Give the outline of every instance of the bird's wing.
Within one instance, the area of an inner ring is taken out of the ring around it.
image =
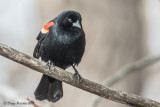
[[[34,57],[38,59],[40,56],[40,50],[42,43],[42,42],[46,36],[47,35],[40,32],[38,36],[37,37],[38,42],[37,43],[34,50],[33,54],[33,58]]]
[[[36,39],[38,40],[38,42],[35,47],[33,54],[33,57],[37,58],[41,57],[41,51],[42,43],[45,38],[48,34],[49,32],[49,28],[55,24],[54,21],[51,21],[44,26],[39,34]]]

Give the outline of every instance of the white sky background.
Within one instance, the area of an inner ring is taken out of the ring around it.
[[[36,0],[0,0],[0,33],[1,37],[0,42],[1,42],[7,45],[11,46],[24,52],[27,52],[28,48],[28,41],[31,41],[32,44],[32,36],[38,35],[37,34],[37,27],[40,23],[40,17],[39,17],[37,8],[36,3],[37,3]]]
[[[143,0],[145,1],[144,4],[146,12],[145,15],[146,13],[146,21],[148,25],[147,27],[148,27],[146,34],[148,34],[148,43],[149,41],[148,45],[149,51],[151,55],[160,55],[160,0]]]
[[[36,43],[36,38],[40,30],[39,28],[41,23],[40,22],[40,16],[38,7],[37,2],[37,0],[0,0],[0,43],[7,45],[32,56],[33,50],[34,49],[33,44],[35,45]],[[24,67],[19,64],[17,64],[12,61],[0,56],[0,84],[5,84],[11,86],[16,87],[16,89],[20,90],[27,95],[32,94],[33,95],[31,82],[35,83],[32,79],[37,78],[35,77],[34,76],[34,71],[31,75],[31,71],[29,74],[28,72],[32,70],[25,67]],[[25,88],[29,86],[29,83],[31,88]],[[23,80],[25,80],[25,85],[23,81]],[[33,77],[30,76],[33,74]],[[27,70],[29,71],[24,71]]]
[[[149,54],[152,55],[160,55],[160,0],[144,0],[145,11],[146,19],[146,23],[147,27],[145,35],[146,33],[148,41],[148,46]],[[158,63],[151,67],[153,68],[149,70],[150,74],[149,75],[146,79],[143,86],[142,93],[143,96],[150,98],[154,100],[160,101],[160,63]]]

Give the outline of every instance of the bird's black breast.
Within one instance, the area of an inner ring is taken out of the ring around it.
[[[40,51],[41,55],[40,55],[42,60],[46,62],[49,60],[51,60],[55,65],[65,69],[67,67],[73,64],[78,64],[80,62],[84,52],[85,48],[85,39],[83,33],[77,38],[75,39],[71,39],[71,43],[68,43],[68,39],[67,38],[63,38],[64,36],[61,38],[60,36],[56,36],[56,34],[52,34],[54,33],[47,35],[44,39],[41,44],[41,48]]]

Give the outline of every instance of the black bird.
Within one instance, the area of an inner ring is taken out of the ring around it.
[[[65,69],[70,66],[72,66],[76,73],[72,76],[75,76],[81,79],[81,77],[77,70],[76,71],[75,65],[78,65],[80,62],[82,57],[85,50],[85,34],[83,30],[81,22],[82,20],[81,16],[78,12],[74,11],[64,11],[59,15],[44,26],[37,37],[38,42],[34,50],[33,55],[36,59],[41,57],[42,61],[47,62],[47,65],[50,69],[50,66],[54,65],[59,67],[63,69]],[[47,99],[48,101],[55,102],[57,101],[63,96],[62,81],[57,80],[44,74],[43,75],[39,84],[34,93],[35,94],[35,98],[39,100],[43,100]]]

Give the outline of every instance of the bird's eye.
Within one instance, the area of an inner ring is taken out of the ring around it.
[[[71,18],[70,19],[69,17],[68,22],[72,23],[73,22]]]

